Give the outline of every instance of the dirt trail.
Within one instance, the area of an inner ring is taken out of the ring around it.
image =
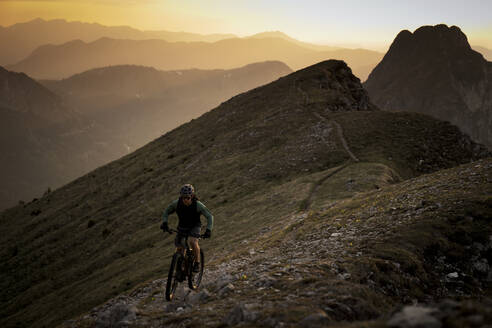
[[[317,192],[321,185],[329,178],[333,176],[341,171],[346,168],[349,164],[348,163],[341,166],[328,174],[318,181],[317,180],[316,184],[312,190],[311,190],[309,195],[306,201],[305,210],[308,211],[312,203],[314,196]]]
[[[342,127],[335,121],[329,121],[318,113],[314,113],[314,115],[326,123],[335,125],[337,128],[337,132],[340,140],[345,150],[348,154],[355,162],[359,162],[359,160],[350,150],[348,146],[348,144],[345,138],[344,139],[343,131]]]
[[[305,210],[309,210],[311,203],[312,205],[313,198],[316,193],[322,184],[328,179],[341,171],[350,165],[350,159],[347,163],[341,166],[328,174],[318,181],[314,187],[310,192],[309,196],[307,197],[305,206]],[[338,136],[345,150],[352,160],[359,163],[359,159],[351,152],[345,139],[343,135],[343,130],[341,126],[335,121],[329,121],[318,113],[314,113],[315,116],[320,119],[327,124],[336,126]],[[322,135],[321,138],[323,142],[329,146],[328,142]]]

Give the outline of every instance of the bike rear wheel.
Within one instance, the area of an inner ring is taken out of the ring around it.
[[[176,288],[177,288],[178,282],[177,274],[180,269],[178,264],[181,262],[182,256],[180,253],[175,253],[173,256],[169,270],[167,282],[166,287],[166,293],[165,293],[167,301],[171,301],[173,299]]]
[[[200,249],[200,265],[199,272],[195,273],[194,271],[193,273],[193,263],[189,266],[188,279],[188,284],[190,289],[194,290],[198,288],[201,282],[203,276],[204,268],[204,253],[202,249]]]

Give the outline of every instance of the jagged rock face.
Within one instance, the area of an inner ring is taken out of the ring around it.
[[[370,100],[366,91],[362,86],[359,79],[353,74],[351,70],[344,61],[330,60],[316,64],[297,72],[293,75],[278,81],[273,87],[282,91],[280,92],[270,91],[270,96],[267,102],[273,106],[276,104],[281,104],[287,107],[294,107],[299,105],[308,106],[313,109],[318,109],[332,112],[345,111],[357,111],[376,110],[378,109]],[[287,93],[284,91],[291,90]]]
[[[352,74],[351,69],[342,61],[331,61],[324,66],[315,65],[310,67],[301,78],[298,83],[297,88],[301,90],[307,89],[310,95],[306,97],[306,103],[313,105],[315,103],[317,107],[323,108],[333,111],[344,111],[377,110],[377,107],[370,102],[367,92],[362,87],[358,78]]]
[[[492,148],[492,63],[486,61],[481,54],[471,49],[466,37],[457,26],[438,25],[421,27],[413,33],[406,30],[399,33],[384,58],[373,71],[364,85],[368,91],[372,101],[382,109],[389,110],[421,112],[452,123],[456,125],[475,140]]]

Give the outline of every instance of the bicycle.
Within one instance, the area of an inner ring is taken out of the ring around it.
[[[193,272],[193,265],[195,261],[195,256],[193,251],[188,242],[188,236],[182,236],[180,243],[185,250],[183,253],[177,249],[173,256],[169,270],[166,288],[166,300],[171,302],[178,284],[188,279],[188,285],[190,289],[195,290],[199,287],[203,276],[204,266],[204,252],[200,247],[200,267],[197,273]],[[180,233],[176,230],[170,228],[169,232],[170,234],[175,233]],[[204,237],[201,234],[199,239]]]

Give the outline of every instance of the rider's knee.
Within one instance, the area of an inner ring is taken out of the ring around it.
[[[198,243],[198,239],[196,238],[190,238],[190,240],[189,240],[192,247],[195,248],[199,247]]]

